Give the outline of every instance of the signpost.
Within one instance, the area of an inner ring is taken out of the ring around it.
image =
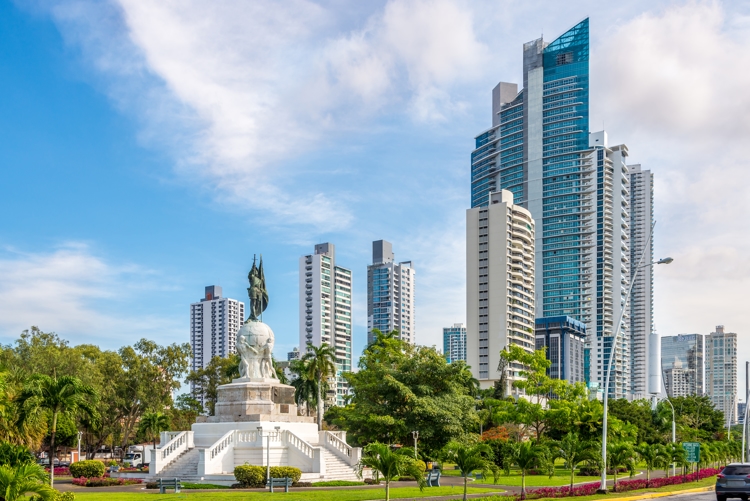
[[[685,450],[687,454],[686,458],[686,462],[691,463],[700,463],[700,443],[696,442],[683,442],[682,446]]]

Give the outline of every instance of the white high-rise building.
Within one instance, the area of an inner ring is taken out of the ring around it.
[[[401,339],[410,343],[415,343],[415,307],[414,302],[415,280],[415,270],[411,261],[395,263],[391,243],[384,240],[373,241],[373,264],[368,266],[367,271],[368,342],[369,346],[374,340],[373,329],[378,329],[384,333],[397,330]]]
[[[443,353],[449,363],[460,361],[466,361],[466,326],[462,323],[457,323],[450,327],[443,328]]]
[[[658,367],[660,353],[649,353],[649,337],[653,332],[653,268],[648,266],[640,268],[633,284],[630,300],[630,325],[631,355],[630,366],[633,398],[647,398],[649,393],[648,382],[648,368],[652,365]],[[648,170],[642,170],[640,164],[629,166],[630,184],[630,275],[631,282],[636,269],[636,265],[643,254],[643,264],[653,262],[653,238],[648,240],[654,218],[653,193],[653,174]],[[683,368],[675,368],[676,381],[681,377]],[[675,388],[680,386],[676,383]]]
[[[708,335],[705,340],[706,364],[706,392],[716,409],[723,412],[727,421],[733,424],[737,422],[737,333],[724,333],[724,325],[718,325],[715,332]]]
[[[489,205],[467,209],[467,362],[482,388],[491,387],[501,377],[497,370],[501,351],[510,344],[517,344],[530,353],[535,350],[535,301],[535,223],[529,211],[513,203],[513,193],[503,190],[489,195]],[[510,384],[520,367],[510,367],[506,395],[511,393]]]
[[[244,303],[234,299],[222,297],[222,287],[213,285],[205,287],[205,294],[203,299],[190,305],[190,317],[191,345],[193,353],[192,364],[193,371],[205,368],[210,362],[212,358],[217,356],[225,358],[236,352],[236,335],[244,322]],[[191,392],[195,398],[205,405],[205,396],[200,386],[191,383]]]
[[[351,341],[352,325],[351,301],[352,297],[352,271],[335,264],[335,246],[329,242],[315,245],[314,254],[302,256],[299,261],[299,298],[300,352],[303,356],[307,351],[308,344],[318,347],[324,343],[334,347],[336,354],[336,377],[330,379],[326,405],[345,405],[345,397],[348,393],[348,384],[342,376],[343,372],[350,372],[352,368],[352,345]]]

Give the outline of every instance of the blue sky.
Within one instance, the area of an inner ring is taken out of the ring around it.
[[[0,304],[0,342],[9,343],[30,325],[57,332],[74,343],[94,342],[111,349],[145,336],[164,343],[188,340],[188,305],[201,297],[204,285],[222,285],[227,295],[245,300],[246,275],[255,253],[264,255],[271,300],[265,319],[275,329],[281,354],[297,343],[297,259],[321,241],[336,243],[338,263],[354,270],[355,353],[362,350],[365,338],[365,272],[374,239],[391,240],[398,260],[412,260],[417,270],[416,334],[419,344],[441,345],[441,327],[465,321],[464,212],[468,205],[469,158],[474,136],[490,125],[490,90],[500,80],[519,82],[522,44],[542,34],[548,41],[588,15],[592,25],[592,129],[607,128],[611,144],[627,143],[633,160],[656,173],[657,255],[673,255],[675,263],[656,273],[656,325],[659,333],[710,332],[717,323],[742,334],[750,331],[743,304],[750,276],[747,198],[750,180],[743,146],[750,132],[749,9],[740,2],[632,2],[614,7],[591,1],[549,2],[410,0],[383,2],[170,2],[42,0],[0,4],[0,282],[5,298]]]

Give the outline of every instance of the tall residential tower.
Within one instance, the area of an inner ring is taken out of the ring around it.
[[[724,333],[724,325],[718,325],[715,332],[706,336],[706,392],[715,408],[723,412],[727,421],[733,424],[737,422],[737,333]]]
[[[334,347],[336,355],[336,377],[329,380],[329,391],[327,397],[327,405],[345,405],[345,397],[348,393],[348,384],[342,376],[342,372],[350,372],[352,368],[352,316],[351,312],[352,288],[352,270],[336,265],[334,244],[329,243],[315,244],[314,254],[302,256],[299,261],[299,301],[300,353],[304,355],[309,344],[318,347],[324,343]]]
[[[368,345],[374,341],[373,329],[379,329],[382,333],[387,333],[393,330],[398,330],[401,339],[410,343],[415,343],[415,309],[414,302],[415,270],[411,261],[395,263],[391,243],[384,240],[373,241],[373,263],[367,267],[367,303],[368,325]]]
[[[586,325],[587,336],[584,364],[585,380],[603,385],[610,354],[614,353],[613,377],[609,388],[611,396],[626,397],[631,392],[629,316],[625,317],[617,345],[613,347],[613,337],[629,283],[629,174],[627,166],[628,148],[623,145],[609,146],[605,132],[589,133],[589,20],[585,19],[550,43],[538,39],[523,45],[523,88],[519,91],[517,84],[501,82],[492,91],[492,127],[477,136],[471,158],[471,205],[476,208],[489,206],[491,193],[506,189],[514,195],[514,203],[527,209],[537,224],[535,239],[536,284],[536,318],[568,316]]]
[[[457,323],[450,327],[443,328],[443,353],[449,363],[460,361],[466,361],[466,338],[467,334],[466,327],[463,323]]]
[[[681,334],[676,336],[665,336],[661,338],[661,368],[665,386],[665,390],[670,397],[680,396],[676,391],[683,387],[688,395],[702,396],[704,392],[704,336],[700,334]],[[677,371],[669,374],[666,372],[674,368]]]

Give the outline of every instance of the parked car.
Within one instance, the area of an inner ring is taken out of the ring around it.
[[[750,496],[750,463],[731,463],[725,467],[717,477],[715,490],[717,501],[724,501],[728,498],[741,498],[746,501]]]
[[[66,461],[62,461],[57,458],[54,458],[54,462],[53,463],[55,467],[68,467],[70,466],[70,462]],[[49,458],[42,458],[37,461],[37,464],[48,468],[50,463]]]

